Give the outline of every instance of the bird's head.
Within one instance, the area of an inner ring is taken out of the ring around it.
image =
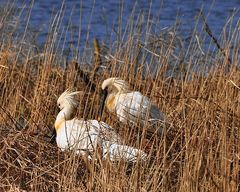
[[[110,91],[124,92],[128,92],[129,90],[129,84],[125,81],[121,79],[116,77],[111,77],[113,78],[109,78],[103,81],[102,86],[101,85],[102,90],[104,90],[108,89]]]
[[[64,109],[65,108],[74,108],[74,109],[78,107],[79,103],[79,102],[74,96],[80,93],[79,91],[73,92],[69,92],[71,91],[67,90],[63,92],[60,96],[57,101],[57,104],[60,110]]]

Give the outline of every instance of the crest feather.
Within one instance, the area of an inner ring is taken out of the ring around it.
[[[68,89],[66,90],[59,96],[58,101],[59,102],[68,102],[71,106],[76,107],[78,107],[79,103],[79,102],[74,96],[80,93],[80,91],[70,92],[70,90]]]

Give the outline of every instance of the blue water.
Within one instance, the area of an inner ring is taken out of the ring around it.
[[[67,47],[71,45],[78,47],[82,47],[86,46],[85,42],[92,42],[93,38],[96,37],[102,41],[108,42],[110,34],[111,35],[114,27],[117,30],[118,26],[120,12],[122,12],[122,30],[123,32],[132,11],[135,6],[135,14],[136,20],[139,13],[144,13],[145,19],[147,18],[150,10],[150,18],[157,26],[154,32],[159,32],[162,28],[169,27],[175,23],[177,18],[181,18],[181,33],[186,37],[192,32],[196,24],[196,16],[199,10],[203,9],[205,14],[208,14],[207,21],[217,38],[221,33],[224,25],[231,14],[240,8],[240,0],[217,0],[212,2],[208,0],[140,0],[136,2],[132,0],[119,1],[115,0],[96,0],[96,2],[89,0],[68,0],[64,1],[56,0],[36,0],[33,6],[30,19],[30,25],[29,27],[37,33],[37,42],[43,45],[46,41],[50,26],[54,17],[59,11],[64,3],[63,9],[64,11],[61,27],[60,29],[64,31],[62,39],[66,38],[65,46]],[[18,0],[16,3],[19,10],[24,8],[25,12],[23,12],[22,17],[26,24],[27,12],[30,8],[31,1]],[[0,4],[4,4],[6,0],[0,0]],[[235,21],[239,18],[239,12],[237,14]],[[79,34],[80,36],[80,44],[78,44]],[[122,11],[120,11],[122,5]]]

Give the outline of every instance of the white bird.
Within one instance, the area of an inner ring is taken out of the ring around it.
[[[148,155],[141,150],[125,145],[118,144],[121,139],[116,133],[112,127],[103,122],[99,122],[96,120],[88,120],[72,118],[73,114],[79,103],[74,97],[74,96],[80,92],[70,92],[67,90],[61,94],[57,101],[57,104],[61,111],[58,114],[55,123],[55,127],[57,135],[56,140],[58,147],[62,150],[70,149],[71,150],[75,150],[75,152],[83,155],[87,155],[89,159],[92,159],[93,153],[97,150],[97,146],[101,148],[102,158],[106,158],[108,157],[112,160],[124,159],[132,162],[136,161],[138,157],[144,160]]]
[[[148,97],[143,95],[137,91],[131,91],[128,83],[122,79],[113,77],[114,78],[109,78],[103,81],[101,88],[105,91],[105,97],[100,110],[100,113],[102,113],[104,104],[110,112],[115,112],[119,120],[124,123],[129,123],[129,122],[134,124],[139,123],[142,125],[147,122],[154,125],[150,128],[155,130],[148,130],[154,132],[160,132],[162,135],[162,128],[157,129],[155,125],[160,126],[159,125],[159,121],[161,125],[164,121],[164,113],[160,111],[156,105],[152,103]]]

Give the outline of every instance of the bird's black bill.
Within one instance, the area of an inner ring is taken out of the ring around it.
[[[52,145],[55,141],[56,135],[56,129],[54,128],[52,135],[50,139],[50,142]]]
[[[105,90],[102,90],[103,98],[101,103],[100,103],[99,118],[100,120],[102,118],[103,110],[104,112],[105,101],[107,97],[108,93],[107,89],[103,89]]]

